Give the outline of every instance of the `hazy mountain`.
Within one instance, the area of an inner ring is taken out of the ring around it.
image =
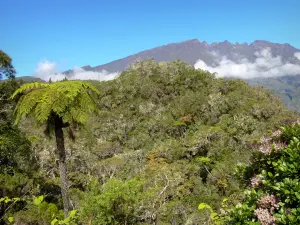
[[[250,44],[244,43],[237,43],[233,44],[227,41],[209,44],[205,41],[201,42],[196,39],[181,42],[169,44],[143,51],[136,54],[101,65],[93,67],[88,65],[83,67],[86,71],[100,71],[105,70],[109,72],[115,72],[122,71],[137,59],[145,60],[146,59],[153,58],[157,61],[173,61],[179,59],[189,64],[193,65],[200,59],[210,66],[215,66],[215,57],[211,52],[217,53],[222,56],[226,56],[226,58],[235,62],[245,58],[253,62],[257,57],[256,53],[264,49],[269,48],[274,57],[281,56],[283,62],[287,62],[300,64],[300,60],[297,60],[294,56],[295,53],[300,51],[289,44],[279,44],[266,41],[258,40]],[[64,73],[67,74],[72,73],[72,70],[69,70]]]
[[[281,96],[281,98],[287,107],[292,110],[296,110],[296,111],[300,112],[300,75],[296,75],[298,76],[286,76],[270,78],[258,78],[245,80],[250,84],[253,85],[258,85],[263,86],[269,89],[274,91]]]
[[[16,77],[16,80],[21,81],[25,83],[34,82],[45,82],[45,81],[39,78],[31,76],[24,76],[20,77]],[[0,82],[7,80],[5,78],[4,80],[0,80]]]
[[[16,80],[19,80],[27,83],[28,82],[43,82],[43,80],[39,78],[30,76],[24,76],[16,78]]]

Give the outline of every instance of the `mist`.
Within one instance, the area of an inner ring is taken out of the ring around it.
[[[199,59],[194,65],[196,69],[200,69],[210,71],[208,72],[216,73],[216,77],[234,77],[238,78],[247,79],[259,77],[275,77],[289,75],[300,75],[300,65],[287,62],[283,62],[281,56],[273,56],[269,48],[267,48],[255,53],[256,59],[252,62],[245,58],[235,61],[229,60],[226,56],[222,56],[216,52],[211,53],[214,59],[214,64],[217,66],[209,66],[203,61]],[[294,53],[294,57],[300,60],[300,52]]]
[[[118,72],[112,73],[110,73],[104,70],[100,71],[101,72],[87,71],[85,70],[80,67],[75,66],[73,69],[73,73],[71,74],[66,75],[59,71],[58,68],[57,63],[48,61],[49,60],[44,60],[41,62],[39,62],[37,66],[35,71],[34,76],[43,80],[47,81],[51,78],[52,81],[59,81],[64,79],[65,77],[69,80],[93,80],[104,81],[111,80],[117,77],[119,73]]]

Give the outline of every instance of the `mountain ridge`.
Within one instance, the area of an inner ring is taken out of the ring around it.
[[[111,73],[116,72],[120,72],[124,70],[137,59],[145,60],[151,58],[152,58],[156,61],[173,61],[179,59],[189,64],[193,65],[200,59],[209,65],[213,65],[213,58],[210,52],[217,52],[221,55],[227,56],[231,60],[236,61],[245,58],[249,59],[251,61],[255,60],[255,52],[259,51],[266,48],[270,48],[272,55],[277,56],[281,56],[284,62],[288,62],[300,64],[300,60],[296,61],[293,57],[294,53],[300,52],[300,50],[287,43],[282,44],[278,43],[275,43],[263,40],[256,40],[250,43],[232,43],[227,40],[220,42],[213,42],[210,44],[205,41],[200,41],[197,39],[191,39],[183,41],[171,43],[148,49],[101,65],[93,66],[88,65],[80,67],[87,71],[92,71],[99,72],[103,70]],[[72,73],[72,70],[68,70],[63,73],[67,75]]]

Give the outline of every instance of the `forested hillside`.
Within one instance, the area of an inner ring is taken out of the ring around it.
[[[261,78],[251,79],[247,80],[247,83],[258,86],[259,85],[263,86],[269,89],[270,90],[274,90],[275,92],[276,93],[280,95],[282,100],[287,107],[292,110],[294,110],[300,112],[300,77],[299,75],[297,76],[287,76],[279,77]]]
[[[99,92],[94,101],[99,109],[96,115],[91,114],[86,124],[73,125],[71,130],[64,128],[67,165],[68,192],[70,200],[70,216],[64,220],[63,206],[60,187],[60,176],[55,139],[44,135],[45,125],[35,123],[33,117],[24,117],[18,126],[12,125],[16,115],[12,110],[22,93],[13,99],[8,99],[20,85],[12,79],[0,84],[1,104],[0,143],[1,156],[0,187],[0,219],[2,224],[156,224],[192,224],[213,224],[208,211],[198,209],[198,205],[204,202],[218,212],[225,197],[233,205],[242,200],[244,186],[240,184],[240,177],[236,176],[237,165],[250,164],[254,146],[265,135],[270,134],[281,125],[297,120],[298,116],[294,112],[288,111],[279,98],[261,87],[249,86],[245,81],[216,78],[211,74],[179,61],[159,63],[148,60],[131,65],[114,80],[103,82],[92,82]],[[62,93],[68,97],[71,91],[57,88],[52,91],[53,96]],[[75,107],[73,113],[80,115],[80,109]],[[34,92],[37,86],[33,85],[30,90]],[[46,99],[38,101],[47,103]],[[33,102],[36,96],[32,96]],[[55,83],[50,84],[53,88]]]

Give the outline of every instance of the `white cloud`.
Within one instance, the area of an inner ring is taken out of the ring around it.
[[[235,62],[229,59],[225,56],[221,56],[215,52],[211,53],[214,56],[215,66],[211,66],[207,65],[204,61],[198,60],[194,66],[198,69],[208,70],[213,73],[217,73],[217,77],[235,77],[247,79],[257,77],[272,77],[288,75],[296,75],[300,74],[300,65],[298,64],[287,63],[283,62],[280,56],[273,57],[271,52],[269,48],[267,48],[255,53],[256,59],[252,62],[245,58],[238,60]],[[294,54],[300,61],[300,52]]]
[[[37,67],[35,71],[35,76],[44,80],[47,81],[51,78],[52,81],[58,81],[62,80],[66,77],[70,80],[97,80],[102,81],[111,80],[115,78],[119,73],[118,72],[114,73],[110,73],[104,70],[103,70],[99,72],[90,71],[86,71],[83,69],[79,67],[74,67],[73,72],[72,74],[66,75],[61,72],[58,71],[56,63],[45,60],[43,61],[38,63]]]
[[[35,71],[35,75],[38,76],[42,76],[46,74],[53,74],[57,72],[57,68],[56,63],[45,60],[41,61],[43,62],[39,62]]]
[[[293,55],[297,58],[298,58],[299,61],[300,59],[300,52],[297,52]]]

